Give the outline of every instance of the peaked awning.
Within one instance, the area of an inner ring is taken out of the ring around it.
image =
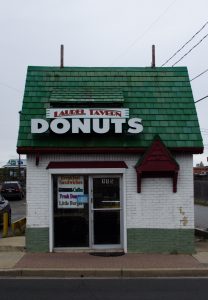
[[[173,192],[177,192],[177,180],[179,168],[178,164],[173,157],[162,141],[159,136],[156,136],[153,141],[151,145],[147,150],[143,156],[138,162],[135,167],[137,174],[137,188],[139,194],[141,191],[141,183],[142,177],[173,177]]]

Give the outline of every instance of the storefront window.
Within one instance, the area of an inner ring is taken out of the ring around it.
[[[121,220],[120,177],[116,175],[112,176],[94,175],[68,175],[53,175],[53,182],[54,216],[54,248],[65,247],[94,247],[102,245],[121,245]]]
[[[53,177],[53,188],[54,210],[54,247],[89,247],[89,211],[88,180],[88,176],[70,175],[57,175]]]

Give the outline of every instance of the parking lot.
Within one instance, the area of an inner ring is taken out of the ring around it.
[[[15,199],[9,200],[9,202],[11,209],[11,223],[12,223],[24,217],[26,217],[26,199],[24,198],[21,200],[13,200]],[[0,239],[2,238],[3,234],[3,225],[1,221],[0,226]],[[8,235],[10,236],[12,233],[12,227],[9,227],[9,230]]]
[[[9,202],[11,209],[11,223],[12,223],[22,218],[26,217],[26,199],[24,198],[21,200],[9,200]],[[3,225],[1,221],[0,226],[0,238],[2,238],[3,232]],[[9,236],[11,233],[12,227],[9,227]]]
[[[12,214],[12,222],[17,221],[17,220],[26,216],[26,199],[24,198],[21,200],[9,200],[10,206],[11,206]]]
[[[11,216],[11,221],[14,222],[26,216],[26,199],[24,195],[24,198],[20,200],[15,198],[11,199],[6,199],[9,201],[11,208],[12,213]],[[2,186],[0,183],[0,191]]]

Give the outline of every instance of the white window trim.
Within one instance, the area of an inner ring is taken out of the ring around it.
[[[126,178],[125,173],[126,175],[126,169],[124,168],[89,168],[63,169],[60,168],[56,169],[48,169],[48,180],[49,194],[48,192],[49,197],[48,201],[49,205],[49,252],[53,252],[54,248],[53,223],[53,203],[52,198],[53,192],[52,175],[59,174],[82,174],[91,175],[95,174],[100,175],[109,174],[118,174],[123,175],[123,184],[122,188],[123,200],[123,241],[124,252],[126,253],[127,251],[127,238],[126,217]]]

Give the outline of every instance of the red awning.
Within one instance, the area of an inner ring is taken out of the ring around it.
[[[140,160],[135,167],[137,174],[137,189],[139,194],[141,191],[141,183],[142,177],[173,177],[173,192],[177,192],[177,179],[179,170],[179,166],[175,159],[163,143],[159,136],[156,136],[151,145]]]
[[[128,168],[128,167],[124,161],[81,161],[77,162],[73,161],[74,162],[68,161],[62,161],[58,162],[50,162],[47,167],[46,169],[65,169],[84,168]]]

